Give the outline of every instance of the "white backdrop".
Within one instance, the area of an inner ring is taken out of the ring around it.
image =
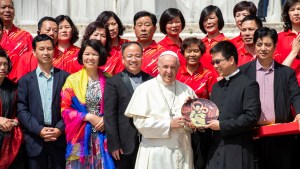
[[[36,24],[39,19],[44,16],[51,16],[55,17],[61,14],[69,15],[76,24],[86,24],[95,20],[100,13],[105,10],[111,10],[117,13],[117,14],[121,19],[123,23],[132,24],[133,17],[135,13],[141,10],[146,10],[155,14],[159,18],[164,10],[170,7],[174,7],[180,9],[183,13],[187,22],[192,22],[197,23],[203,8],[210,4],[218,6],[222,11],[225,22],[229,23],[234,21],[232,12],[234,5],[243,0],[14,0],[16,11],[15,24]],[[279,0],[270,0],[270,5],[269,3],[267,22],[279,22],[280,20],[281,8]],[[252,0],[257,5],[259,0]]]

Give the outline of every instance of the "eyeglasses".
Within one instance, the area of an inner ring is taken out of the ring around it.
[[[211,63],[213,65],[217,64],[218,65],[223,61],[227,59],[215,59],[217,60],[212,60]]]

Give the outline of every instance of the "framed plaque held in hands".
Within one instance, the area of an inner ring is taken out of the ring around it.
[[[184,116],[191,121],[192,124],[196,127],[202,127],[206,126],[209,121],[218,119],[219,113],[219,111],[217,107],[212,101],[206,99],[200,98],[196,98],[198,99],[191,99],[186,102],[182,107],[181,111],[183,115]]]

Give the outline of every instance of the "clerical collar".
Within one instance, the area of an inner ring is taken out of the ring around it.
[[[125,69],[126,74],[131,78],[134,77],[138,78],[141,77],[142,73],[141,70],[139,73],[135,74],[130,73],[130,72]]]
[[[227,81],[231,79],[230,78],[234,76],[241,71],[238,69],[231,74],[225,77],[224,77]]]

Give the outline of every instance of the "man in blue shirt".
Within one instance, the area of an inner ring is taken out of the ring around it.
[[[52,61],[54,53],[54,43],[51,37],[44,34],[36,36],[33,40],[33,52],[38,61],[38,65],[37,69],[27,74],[20,79],[18,86],[18,92],[17,115],[24,133],[24,138],[28,159],[29,169],[61,169],[65,168],[65,157],[64,159],[66,144],[64,132],[65,125],[61,117],[60,106],[61,99],[60,94],[61,89],[68,75],[69,74],[52,66]]]

